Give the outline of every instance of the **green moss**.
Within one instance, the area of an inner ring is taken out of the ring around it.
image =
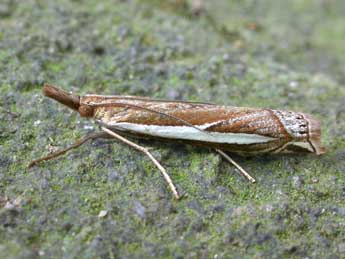
[[[57,3],[50,1],[29,1],[11,4],[1,29],[0,83],[0,258],[54,257],[65,258],[225,258],[337,257],[342,242],[344,219],[343,197],[344,175],[344,108],[344,57],[343,34],[342,1],[333,1],[332,5],[295,1],[285,4],[281,1],[264,1],[258,5],[248,1],[235,2],[219,1],[215,5],[203,0],[205,11],[198,16],[193,13],[193,1],[135,1],[131,4],[123,1],[63,1]],[[27,170],[26,166],[30,160],[48,154],[52,149],[64,147],[97,128],[73,112],[42,96],[40,89],[43,82],[49,82],[80,94],[88,93],[144,95],[154,97],[213,102],[227,105],[268,107],[308,112],[322,121],[323,138],[329,152],[322,156],[260,156],[252,158],[233,157],[258,181],[252,185],[241,177],[233,166],[224,161],[210,149],[136,140],[140,145],[153,147],[152,152],[165,167],[181,193],[186,195],[179,201],[174,200],[159,170],[142,154],[122,144],[105,140],[96,140],[53,160]],[[98,218],[100,210],[107,210],[106,217]],[[15,118],[4,110],[19,114]]]

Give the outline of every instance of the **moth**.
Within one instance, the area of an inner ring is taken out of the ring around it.
[[[145,138],[163,140],[181,141],[185,143],[204,146],[212,148],[227,160],[238,168],[243,175],[253,182],[256,181],[224,151],[232,152],[244,155],[255,155],[265,153],[312,153],[319,155],[325,152],[325,148],[321,144],[321,136],[320,123],[309,114],[297,112],[269,109],[227,106],[195,102],[156,100],[144,97],[90,94],[83,96],[75,95],[46,83],[43,87],[43,94],[78,112],[81,117],[90,118],[100,125],[101,132],[93,133],[78,141],[71,146],[33,161],[28,165],[30,167],[42,161],[57,157],[74,148],[78,147],[87,141],[102,137],[111,137],[123,142],[146,154],[160,170],[174,195],[178,200],[180,196],[170,177],[163,166],[153,157],[148,148],[143,147],[131,141],[126,137]]]

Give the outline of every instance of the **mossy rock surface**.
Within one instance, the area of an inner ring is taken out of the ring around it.
[[[200,10],[196,1],[154,1],[78,0],[72,1],[2,0],[0,7],[0,258],[285,258],[341,258],[345,252],[345,207],[344,203],[345,169],[345,71],[344,1],[274,1],[204,1]],[[234,156],[237,161],[258,180],[256,184],[250,184],[212,150],[184,145],[145,141],[137,141],[140,145],[152,147],[152,151],[165,167],[185,197],[179,201],[174,200],[161,175],[147,157],[120,143],[108,140],[95,140],[57,159],[29,169],[25,168],[31,160],[68,145],[87,134],[98,130],[97,126],[66,108],[42,96],[41,89],[44,82],[52,83],[79,94],[92,93],[137,95],[163,99],[200,101],[231,105],[277,108],[311,113],[322,122],[323,140],[328,152],[321,156],[261,156],[246,158]]]

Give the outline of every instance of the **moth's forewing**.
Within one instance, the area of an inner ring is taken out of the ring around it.
[[[182,140],[191,143],[217,147],[227,150],[240,153],[285,152],[310,152],[319,154],[323,152],[320,143],[320,125],[308,115],[292,112],[241,107],[223,106],[210,104],[181,102],[158,101],[147,99],[131,97],[88,95],[81,98],[81,105],[93,105],[93,115],[94,119],[115,130],[121,131],[140,136]]]

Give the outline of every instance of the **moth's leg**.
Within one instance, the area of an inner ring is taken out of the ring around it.
[[[146,154],[158,168],[161,172],[162,173],[164,178],[168,184],[170,188],[176,199],[180,199],[180,195],[178,194],[177,190],[170,177],[163,166],[157,161],[149,151],[147,148],[140,146],[116,133],[104,127],[101,127],[102,130],[113,137],[117,139],[142,152]]]
[[[240,173],[250,181],[254,183],[257,181],[250,175],[237,163],[229,156],[226,153],[219,149],[215,149],[216,151],[217,152],[222,156],[229,162],[235,166],[240,172]]]
[[[57,157],[62,155],[69,151],[69,150],[77,148],[89,140],[91,140],[99,138],[105,138],[109,136],[103,132],[99,132],[97,133],[93,133],[77,141],[73,144],[65,149],[59,150],[48,155],[34,160],[29,163],[28,168],[29,168],[37,164],[42,161],[46,161]]]

